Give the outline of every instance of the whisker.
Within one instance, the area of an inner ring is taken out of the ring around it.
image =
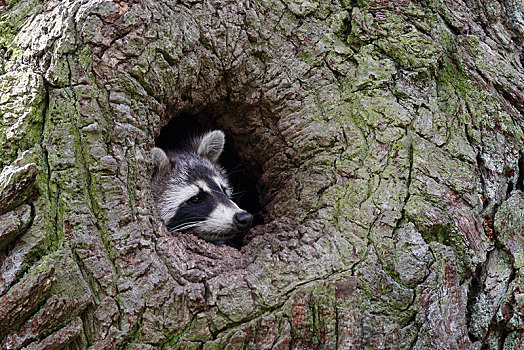
[[[190,217],[186,220],[190,220],[188,221],[183,221],[183,219],[180,219],[174,223],[181,223],[192,222],[196,222],[204,220],[208,219],[207,218],[206,216],[197,216],[195,215]],[[192,213],[189,211],[183,211],[181,210],[179,211],[185,214]],[[174,218],[174,217],[170,219],[173,220]],[[169,220],[168,221],[169,223]]]
[[[247,194],[249,192],[245,190],[243,191],[233,191],[232,196],[236,197]]]
[[[180,226],[192,224],[197,224],[203,221],[199,220],[197,221],[181,222],[176,224],[175,227],[178,226]]]
[[[233,174],[238,173],[242,171],[242,166],[239,164],[234,167],[230,169],[229,168],[227,172],[226,172],[228,176],[228,177]]]
[[[175,228],[170,229],[167,231],[172,232],[181,232],[192,228],[198,225],[188,225],[190,226],[186,226]]]
[[[194,222],[190,222],[182,223],[172,227],[168,227],[169,231],[177,231],[186,230],[190,228],[195,227],[203,221],[192,221]]]

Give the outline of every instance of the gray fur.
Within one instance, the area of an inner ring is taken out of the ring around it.
[[[167,172],[170,168],[171,164],[169,159],[166,154],[162,149],[155,147],[151,150],[151,155],[153,163],[154,168],[157,172],[162,173],[163,173]]]
[[[219,130],[215,130],[207,133],[203,135],[201,139],[198,143],[197,152],[198,155],[209,158],[212,162],[216,162],[223,150],[225,142],[225,136],[223,132]]]

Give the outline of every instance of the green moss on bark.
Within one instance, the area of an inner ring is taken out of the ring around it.
[[[36,0],[21,1],[15,0],[7,0],[8,5],[10,8],[6,11],[0,14],[0,57],[9,59],[14,53],[19,53],[19,49],[15,46],[13,46],[13,42],[18,33],[27,20],[40,9],[40,1]],[[2,48],[5,50],[2,52]]]

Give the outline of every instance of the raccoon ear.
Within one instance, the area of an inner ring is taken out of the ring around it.
[[[211,161],[216,162],[221,154],[224,148],[225,140],[225,136],[223,132],[219,130],[215,130],[207,133],[200,139],[197,150],[197,154],[201,156],[209,158]]]
[[[165,173],[170,168],[171,164],[169,159],[166,154],[162,149],[155,147],[151,149],[151,155],[153,163],[154,169],[154,175],[157,175]]]

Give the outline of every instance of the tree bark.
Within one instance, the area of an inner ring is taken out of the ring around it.
[[[292,348],[507,349],[524,347],[524,237],[524,67],[524,6],[518,0],[492,0],[226,1],[210,0],[108,1],[98,0],[30,1],[0,0],[0,307],[0,348],[5,349],[113,349]],[[252,228],[242,249],[213,245],[190,235],[167,232],[156,213],[150,187],[152,164],[148,153],[163,126],[182,115],[191,115],[205,126],[221,127],[249,175],[256,178],[265,223]]]

